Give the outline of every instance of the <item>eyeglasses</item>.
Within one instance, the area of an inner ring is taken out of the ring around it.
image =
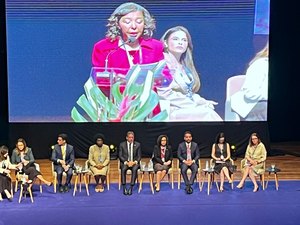
[[[259,138],[255,137],[253,138],[251,139],[253,140],[257,140]]]

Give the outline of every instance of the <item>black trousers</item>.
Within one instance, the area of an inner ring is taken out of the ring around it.
[[[180,166],[181,169],[181,173],[184,180],[186,186],[191,185],[193,185],[195,179],[198,171],[198,165],[195,163],[194,163],[190,166],[187,165],[183,163]],[[191,174],[190,180],[189,178],[188,180],[187,170],[190,169],[192,173]]]
[[[127,165],[123,164],[122,163],[120,167],[121,171],[121,181],[122,185],[126,185],[126,178],[127,170],[131,170],[132,174],[131,172],[131,181],[130,183],[133,187],[137,178],[137,172],[139,168],[139,164],[137,164],[132,167],[128,167]]]
[[[63,185],[62,184],[62,178],[64,170],[62,166],[57,166],[55,170],[57,174],[57,178],[59,186]],[[66,179],[66,185],[69,185],[71,181],[73,173],[73,169],[70,167],[68,171],[66,171],[67,176]]]

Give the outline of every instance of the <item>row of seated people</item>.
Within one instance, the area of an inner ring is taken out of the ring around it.
[[[8,200],[12,201],[10,170],[22,171],[27,177],[26,181],[28,184],[27,189],[30,193],[33,181],[37,178],[48,186],[54,184],[50,181],[47,181],[37,169],[31,149],[27,147],[24,139],[20,138],[17,142],[16,147],[13,151],[11,159],[9,159],[7,146],[2,146],[0,150],[0,200],[2,200],[2,194],[5,194]],[[119,145],[119,165],[122,188],[124,195],[131,195],[135,184],[140,167],[141,155],[141,147],[140,143],[134,140],[134,131],[127,131],[126,140]],[[68,192],[71,186],[71,181],[74,171],[75,156],[73,146],[67,143],[67,134],[59,134],[57,144],[53,148],[51,159],[53,164],[53,170],[55,171],[58,184],[59,192]],[[199,169],[200,150],[199,152],[198,144],[192,141],[192,132],[186,131],[183,136],[184,141],[180,143],[177,149],[177,155],[179,162],[179,186],[182,175],[185,185],[185,191],[188,195],[193,193],[193,185]],[[242,168],[243,176],[236,188],[242,188],[248,175],[254,185],[253,193],[258,191],[258,185],[256,181],[256,176],[261,175],[264,171],[264,163],[266,159],[266,150],[257,133],[251,133]],[[110,158],[109,147],[104,144],[104,136],[98,133],[95,137],[95,144],[89,147],[88,166],[91,174],[94,176],[96,183],[95,192],[103,192],[109,170]],[[233,162],[231,159],[229,144],[225,141],[225,134],[222,132],[217,135],[216,140],[212,147],[211,155],[214,166],[214,173],[220,174],[220,191],[224,191],[223,187],[225,178],[232,184]],[[160,184],[162,180],[171,168],[173,159],[171,146],[168,145],[168,139],[167,135],[160,135],[157,140],[157,144],[154,147],[152,159],[154,171],[156,175],[156,181],[155,188],[156,192],[160,192]],[[129,187],[126,184],[126,174],[131,170],[131,178]],[[62,185],[62,178],[64,172],[66,175],[65,183]],[[54,186],[56,189],[56,178]]]

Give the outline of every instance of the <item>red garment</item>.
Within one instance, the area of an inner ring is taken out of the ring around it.
[[[123,48],[118,48],[119,39],[112,41],[109,39],[102,39],[94,45],[92,56],[92,62],[93,66],[100,67],[105,67],[105,60],[108,54],[111,52],[108,58],[108,68],[119,68],[124,69],[119,73],[126,74],[130,66],[127,57],[126,52]],[[155,39],[149,38],[151,39],[146,39],[140,38],[140,44],[142,51],[142,60],[140,60],[139,54],[136,54],[133,61],[134,64],[138,64],[140,61],[144,64],[153,63],[160,61],[164,58],[163,53],[163,44],[159,41]]]
[[[113,70],[116,71],[114,72],[126,75],[130,67],[127,57],[126,51],[122,48],[118,48],[119,39],[112,41],[106,38],[101,40],[94,45],[92,56],[92,63],[94,67],[105,67],[105,61],[109,53],[107,67],[108,69],[113,68],[118,68]],[[145,39],[141,38],[139,39],[142,52],[142,61],[140,58],[138,51],[134,53],[133,63],[138,64],[142,62],[141,64],[146,64],[158,62],[164,58],[163,51],[163,45],[161,41],[155,39],[149,38],[151,39]],[[109,83],[103,83],[99,80],[97,80],[97,83],[104,93],[109,93],[110,85]],[[161,111],[159,103],[153,111],[153,115],[157,114]],[[168,75],[166,76],[168,80],[172,78]],[[121,87],[121,91],[123,91],[125,87]],[[153,90],[156,90],[155,86]]]
[[[164,162],[165,156],[165,147],[161,147],[161,160],[162,158]]]

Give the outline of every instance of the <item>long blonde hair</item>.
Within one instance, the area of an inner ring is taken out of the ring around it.
[[[255,61],[260,58],[264,58],[269,57],[269,42],[267,42],[264,48],[258,52],[257,53],[254,58],[250,61],[249,65],[250,65]]]
[[[181,55],[180,62],[190,70],[193,76],[194,81],[193,90],[195,92],[199,91],[201,85],[200,81],[199,74],[196,70],[195,66],[194,65],[192,53],[193,49],[193,46],[191,36],[189,32],[185,27],[181,26],[175,26],[177,27],[173,27],[167,30],[161,38],[161,41],[166,43],[171,34],[178,31],[182,31],[186,34],[188,41],[188,46],[186,52]],[[168,49],[165,45],[164,52],[170,53],[168,51]]]

